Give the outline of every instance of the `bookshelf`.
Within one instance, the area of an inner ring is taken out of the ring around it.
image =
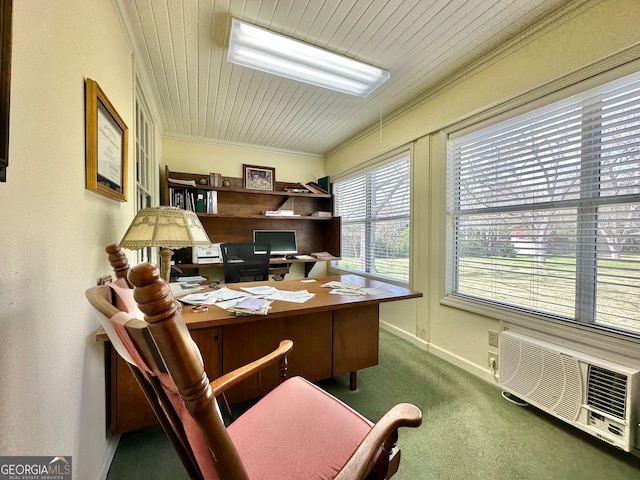
[[[224,183],[228,186],[211,186],[209,174],[201,174],[172,171],[165,165],[165,176],[163,180],[162,204],[175,206],[176,194],[185,198],[191,197],[194,201],[185,202],[184,208],[188,207],[194,209],[213,243],[236,242],[253,242],[253,230],[296,230],[298,249],[300,254],[326,251],[338,259],[341,253],[341,218],[333,216],[334,206],[333,196],[329,194],[299,193],[287,192],[285,188],[300,187],[298,183],[276,182],[274,191],[242,189],[242,178],[230,177],[222,177],[218,180],[220,185]],[[274,259],[271,264],[305,263],[305,276],[309,273],[315,262],[321,260]],[[207,204],[198,205],[197,198],[199,192],[207,197],[215,197],[216,203],[215,213],[207,213]],[[268,211],[281,211],[291,209],[295,215],[264,215]],[[189,269],[212,265],[182,264]],[[331,216],[315,216],[314,212],[330,212]],[[189,181],[190,185],[182,184]]]

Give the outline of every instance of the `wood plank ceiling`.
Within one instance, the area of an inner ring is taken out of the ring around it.
[[[141,73],[154,98],[164,134],[262,146],[323,156],[356,135],[375,126],[401,108],[407,108],[488,56],[494,55],[516,38],[523,39],[556,18],[586,7],[593,2],[585,0],[116,0],[120,16],[132,40]],[[309,43],[389,70],[392,77],[368,98],[354,97],[241,67],[225,61],[231,16]]]

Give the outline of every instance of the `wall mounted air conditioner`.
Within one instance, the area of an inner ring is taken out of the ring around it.
[[[640,446],[638,422],[638,413],[640,409],[639,370],[605,360],[570,349],[507,330],[500,334],[499,379],[501,388],[537,407],[627,452],[636,451]]]

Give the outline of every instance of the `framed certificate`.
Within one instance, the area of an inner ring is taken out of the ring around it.
[[[121,201],[127,201],[127,174],[128,128],[100,87],[94,80],[87,78],[85,82],[86,108],[86,188],[113,199]]]

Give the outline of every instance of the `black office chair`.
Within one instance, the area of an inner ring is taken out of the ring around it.
[[[220,245],[223,262],[223,266],[225,279],[225,283],[231,283],[268,280],[269,272],[269,261],[271,250],[271,246],[267,244],[249,242],[245,243],[224,243]]]

